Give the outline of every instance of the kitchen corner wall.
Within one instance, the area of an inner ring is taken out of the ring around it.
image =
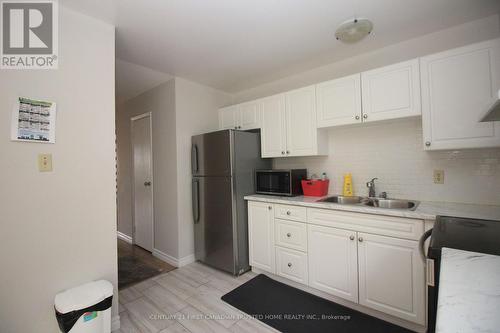
[[[118,176],[118,231],[128,236],[132,236],[133,225],[132,206],[132,176],[130,130],[130,117],[147,112],[152,112],[153,134],[153,174],[155,235],[154,248],[177,262],[187,262],[194,258],[194,240],[191,207],[191,170],[190,166],[191,136],[218,129],[218,108],[231,102],[232,96],[209,87],[180,78],[175,78],[117,106],[116,122],[117,132]]]
[[[60,1],[59,12],[59,68],[55,70],[0,70],[0,185],[0,332],[59,332],[54,312],[54,297],[58,292],[93,280],[104,279],[112,281],[117,295],[117,268],[114,117],[115,113],[114,94],[114,81],[115,42],[113,26],[68,9]],[[16,98],[20,96],[57,102],[56,144],[18,142],[10,141],[11,116]],[[40,173],[37,167],[38,153],[51,153],[53,161],[53,171]],[[118,314],[117,297],[115,297],[112,316],[115,320]]]
[[[316,174],[320,176],[323,171],[331,178],[329,193],[342,193],[343,175],[348,172],[352,172],[355,195],[367,195],[366,182],[375,177],[379,178],[376,184],[377,193],[385,190],[390,197],[414,199],[424,201],[435,201],[489,204],[498,204],[500,200],[500,149],[476,149],[456,151],[439,151],[427,152],[423,150],[421,117],[401,120],[341,127],[328,130],[329,144],[329,156],[320,157],[274,158],[274,168],[307,168],[309,175]],[[433,184],[433,172],[435,170],[445,170],[444,184]]]

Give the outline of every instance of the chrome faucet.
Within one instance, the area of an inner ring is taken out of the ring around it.
[[[376,196],[375,187],[375,180],[379,179],[377,178],[373,178],[372,180],[366,183],[367,188],[368,186],[369,191],[368,196],[370,197],[374,197]]]

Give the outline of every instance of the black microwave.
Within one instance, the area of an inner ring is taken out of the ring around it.
[[[255,192],[259,194],[264,194],[284,196],[295,196],[303,194],[301,183],[301,180],[307,179],[307,169],[288,169],[286,170],[256,170],[255,175],[255,181],[256,187]]]

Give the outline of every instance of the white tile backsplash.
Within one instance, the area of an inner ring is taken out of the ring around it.
[[[382,191],[386,191],[390,197],[403,198],[430,201],[457,202],[500,205],[500,148],[490,149],[476,149],[453,151],[438,151],[428,152],[423,150],[421,118],[420,117],[387,122],[369,123],[353,126],[338,127],[328,130],[329,142],[329,156],[284,158],[274,158],[274,168],[307,168],[309,175],[314,174],[320,175],[325,171],[330,179],[330,193],[341,193],[344,173],[352,172],[355,194],[367,195],[366,181],[377,176],[376,188],[377,194]],[[433,184],[433,173],[435,169],[445,171],[444,184]]]

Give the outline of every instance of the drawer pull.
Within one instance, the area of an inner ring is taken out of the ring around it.
[[[363,242],[363,238],[361,237],[358,238],[359,242]]]
[[[292,263],[288,263],[288,267],[292,267]]]
[[[349,238],[352,242],[355,238],[352,234]]]
[[[289,239],[291,237],[291,233],[287,233],[286,235]]]
[[[272,206],[268,206],[268,209],[271,210],[272,208]]]
[[[291,212],[289,211],[286,212],[287,215],[291,215]]]

